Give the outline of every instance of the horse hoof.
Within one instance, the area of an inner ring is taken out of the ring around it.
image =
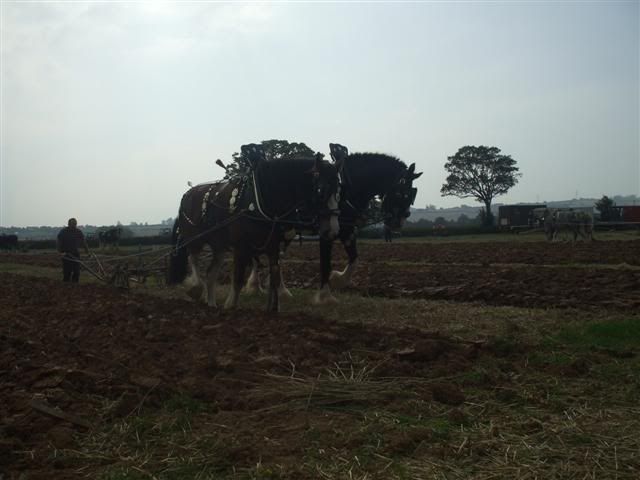
[[[341,289],[346,287],[349,283],[340,272],[332,271],[330,275],[329,282],[330,286],[334,289]]]
[[[293,294],[290,292],[288,288],[284,288],[280,290],[279,293],[281,297],[284,296],[284,297],[293,298]]]
[[[334,305],[339,303],[336,297],[329,293],[324,293],[318,292],[313,296],[312,300],[312,304],[315,305],[334,304]]]
[[[188,295],[195,300],[200,300],[202,296],[203,291],[203,287],[200,285],[194,285],[186,290],[187,295]]]

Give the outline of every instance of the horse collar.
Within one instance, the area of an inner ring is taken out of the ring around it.
[[[247,187],[248,181],[248,175],[243,175],[239,181],[233,187],[229,201],[229,213],[234,213],[238,207],[241,200],[244,196],[245,191]]]

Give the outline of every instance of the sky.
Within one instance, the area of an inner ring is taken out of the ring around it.
[[[217,157],[227,161],[243,144],[278,138],[304,143],[329,157],[329,142],[343,143],[352,152],[380,152],[394,155],[425,173],[416,181],[418,192],[414,207],[480,205],[471,198],[441,197],[447,158],[466,145],[494,145],[515,159],[522,175],[518,184],[495,202],[506,203],[547,201],[620,194],[640,194],[640,2],[279,2],[275,3],[165,2],[14,2],[0,1],[0,226],[63,225],[73,215],[80,224],[105,225],[134,222],[156,223],[175,215],[188,184],[220,179],[224,172],[214,164]]]

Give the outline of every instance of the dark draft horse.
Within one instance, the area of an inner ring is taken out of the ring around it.
[[[365,213],[371,201],[376,197],[380,199],[385,228],[392,230],[400,229],[410,214],[410,207],[414,202],[417,191],[412,182],[423,174],[415,172],[415,164],[407,165],[394,156],[376,153],[359,153],[349,154],[347,148],[338,144],[330,144],[331,155],[335,162],[341,164],[341,195],[339,205],[339,237],[348,256],[348,263],[343,271],[331,271],[331,260],[333,239],[325,236],[320,238],[321,286],[314,299],[314,303],[336,302],[330,288],[343,288],[350,283],[358,256],[356,235],[358,227],[362,227],[366,222]],[[259,276],[256,264],[251,274],[248,288],[254,290],[259,287]],[[283,284],[280,289],[285,289]]]
[[[279,260],[281,244],[294,235],[296,230],[311,227],[317,228],[322,237],[331,238],[338,233],[339,166],[323,160],[319,153],[314,159],[303,159],[266,161],[261,145],[250,144],[242,147],[242,154],[250,166],[249,170],[238,176],[225,181],[204,184],[193,187],[183,195],[172,233],[172,243],[176,248],[169,265],[169,283],[181,283],[187,276],[187,262],[192,273],[186,280],[189,294],[196,298],[202,297],[209,306],[216,306],[215,289],[217,276],[225,251],[233,250],[233,278],[231,288],[224,308],[235,308],[244,280],[246,268],[254,256],[264,254],[269,260],[270,286],[267,307],[268,311],[279,311],[278,287],[281,282]],[[210,245],[212,257],[204,279],[199,270],[199,257],[205,245]]]
[[[9,250],[18,249],[18,239],[17,235],[13,234],[0,234],[0,249],[5,250]]]
[[[110,245],[117,249],[119,246],[119,242],[121,237],[122,231],[122,227],[118,227],[120,226],[101,230],[98,232],[98,236],[100,248],[105,248]]]

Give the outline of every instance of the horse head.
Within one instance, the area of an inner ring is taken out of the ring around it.
[[[394,229],[400,228],[410,215],[410,207],[414,203],[417,192],[417,188],[413,187],[413,181],[421,176],[423,172],[415,173],[415,163],[413,163],[407,168],[402,168],[399,174],[389,190],[385,194],[382,200],[382,210],[384,217],[385,226]]]
[[[340,184],[339,177],[340,167],[341,163],[333,164],[324,160],[322,153],[316,153],[313,167],[309,172],[312,179],[312,192],[311,203],[312,209],[318,213],[319,235],[325,237],[333,238],[337,236],[339,229],[338,217],[339,213]]]
[[[264,148],[261,144],[249,144],[241,146],[241,155],[249,165],[252,170],[256,169],[260,163],[266,161],[266,154]]]

